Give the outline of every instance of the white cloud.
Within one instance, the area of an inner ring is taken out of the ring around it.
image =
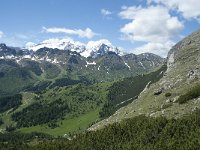
[[[196,21],[200,21],[200,1],[198,0],[148,0],[149,5],[150,4],[153,2],[154,2],[158,4],[163,4],[167,7],[172,10],[175,10],[179,12],[183,15],[183,17],[187,19],[191,19],[192,18],[198,20]]]
[[[121,13],[120,11],[119,15],[121,18],[130,20],[132,21],[128,23],[123,26],[120,30],[123,34],[125,38],[126,39],[134,42],[137,41],[146,42],[147,44],[139,48],[139,49],[144,48],[143,52],[154,52],[156,46],[157,48],[156,49],[161,48],[164,50],[168,51],[170,48],[168,44],[165,43],[170,43],[171,39],[179,35],[180,31],[184,28],[184,26],[182,22],[178,20],[178,18],[174,16],[171,16],[168,9],[167,8],[163,6],[158,5],[156,6],[151,6],[144,8],[140,6],[138,7],[133,6],[131,7],[123,7]],[[163,53],[161,49],[160,54],[161,56]],[[157,51],[157,54],[159,54],[159,51]]]
[[[1,30],[0,33],[0,38],[2,38],[4,34]]]
[[[147,53],[153,53],[159,55],[163,57],[166,57],[169,49],[175,44],[174,42],[170,41],[169,41],[165,43],[154,43],[150,42],[140,47],[135,48],[133,51],[133,53],[138,54],[149,52]]]
[[[94,36],[98,34],[94,32],[89,28],[84,29],[86,30],[76,29],[71,29],[63,28],[59,28],[53,27],[55,28],[49,28],[43,27],[42,30],[43,28],[43,32],[52,33],[64,33],[70,35],[78,35],[80,37],[89,38],[89,39],[94,37]]]
[[[137,11],[141,10],[143,8],[141,6],[137,7],[133,6],[129,7],[125,6],[122,6],[122,10],[119,14],[120,17],[124,19],[135,19],[135,17],[137,13]]]
[[[178,35],[179,33],[183,28],[183,23],[179,21],[177,17],[171,17],[167,9],[161,6],[151,6],[147,8],[135,7],[131,7],[122,10],[119,15],[123,18],[127,19],[131,19],[132,21],[124,26],[120,31],[125,34],[128,38],[129,39],[135,41],[156,42],[166,42],[171,37]]]
[[[101,9],[101,14],[104,16],[108,16],[112,14],[112,12],[106,9]]]

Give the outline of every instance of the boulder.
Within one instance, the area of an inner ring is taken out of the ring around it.
[[[155,91],[154,90],[154,95],[159,95],[163,92],[164,88],[161,88],[159,89]]]

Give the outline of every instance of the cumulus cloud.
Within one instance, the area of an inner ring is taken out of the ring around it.
[[[134,7],[127,8],[122,10],[119,15],[123,18],[132,20],[131,22],[122,27],[120,31],[126,35],[130,40],[138,41],[153,42],[164,42],[168,41],[169,38],[174,36],[178,34],[183,28],[183,23],[179,21],[177,17],[171,17],[167,9],[161,6],[151,6],[147,8],[136,7],[132,6]]]
[[[200,22],[200,1],[198,0],[148,0],[148,3],[151,4],[153,2],[158,4],[162,4],[166,6],[167,7],[172,10],[176,10],[177,12],[181,13],[184,18],[187,19],[191,19],[191,18],[195,19]]]
[[[52,33],[64,33],[70,35],[78,35],[80,37],[84,38],[88,38],[88,39],[92,38],[96,35],[98,34],[94,32],[89,28],[84,29],[86,30],[77,29],[73,29],[61,28],[52,27],[54,28],[49,28],[43,27],[42,30],[43,28],[43,32]]]
[[[167,8],[163,6],[157,5],[158,6],[140,7],[142,6],[137,7],[133,6],[132,7],[128,7],[124,6],[119,14],[119,16],[123,19],[127,19],[132,21],[128,23],[123,26],[120,30],[122,32],[125,39],[135,42],[135,41],[146,42],[146,45],[143,46],[139,48],[136,52],[141,51],[141,48],[144,48],[143,52],[156,52],[161,55],[162,52],[158,53],[160,52],[154,49],[157,47],[156,49],[161,48],[166,51],[170,49],[169,44],[165,44],[167,43],[171,43],[171,38],[178,36],[180,32],[184,27],[183,23],[176,17],[175,16],[171,16],[168,9]]]
[[[166,57],[169,49],[175,44],[175,43],[171,41],[169,41],[165,43],[156,43],[150,42],[140,47],[138,47],[133,50],[135,54],[139,54],[149,52],[149,53],[153,53],[159,55],[163,57]]]
[[[112,12],[106,9],[101,9],[101,14],[104,16],[108,16],[112,14]]]
[[[137,11],[141,10],[143,8],[141,6],[135,7],[137,6],[126,7],[128,6],[122,6],[122,10],[119,14],[120,17],[124,19],[135,19],[135,17],[137,13]]]
[[[0,33],[0,38],[2,38],[4,34],[1,30]]]

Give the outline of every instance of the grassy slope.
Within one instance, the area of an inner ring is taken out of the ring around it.
[[[13,71],[9,73],[13,75],[11,76],[9,75],[2,78],[0,78],[0,90],[1,88],[0,92],[0,96],[5,96],[17,93],[24,89],[26,87],[32,85],[38,80],[36,76],[33,74],[29,72],[25,71],[21,71],[17,70],[19,71]],[[17,75],[18,74],[26,74],[25,77],[20,75],[19,76],[18,78]]]
[[[67,119],[58,121],[59,127],[58,127],[54,129],[49,128],[47,125],[40,125],[27,128],[20,128],[19,131],[26,133],[36,132],[40,132],[45,133],[56,136],[63,136],[64,134],[75,133],[82,131],[90,126],[92,122],[95,122],[98,118],[99,120],[99,111],[98,109],[79,116],[75,118],[74,117],[72,118]]]
[[[12,113],[20,111],[24,108],[25,108],[34,102],[34,98],[35,94],[26,92],[24,93],[23,94],[22,105],[20,105],[17,109],[13,111],[13,109],[11,109],[1,114],[0,114],[2,119],[4,123],[4,124],[0,126],[0,128],[4,130],[6,126],[13,125],[17,124],[11,119],[11,117]]]
[[[117,110],[122,107],[127,105],[136,99],[139,95],[144,89],[147,85],[149,86],[162,78],[164,73],[166,70],[166,65],[161,66],[163,67],[158,68],[154,71],[150,73],[136,76],[136,77],[125,78],[119,81],[114,83],[112,87],[110,89],[108,95],[108,102],[104,107],[102,113],[101,113],[103,118],[107,117],[111,115]]]
[[[94,110],[78,116],[79,117],[73,117],[65,116],[65,118],[64,120],[60,120],[56,123],[59,124],[59,127],[53,129],[48,127],[46,124],[42,125],[39,125],[26,128],[21,128],[17,130],[25,133],[38,132],[40,132],[45,133],[56,136],[63,136],[66,132],[66,134],[70,132],[70,133],[79,132],[89,127],[92,123],[97,121],[99,118],[99,109],[95,109],[97,110]],[[1,114],[2,117],[1,117],[4,123],[4,124],[0,126],[1,131],[2,130],[5,130],[5,127],[9,125],[13,125],[17,124],[11,119],[12,112],[13,113],[21,110],[32,103],[33,103],[30,98],[27,102],[27,99],[24,99],[23,105],[21,105],[18,109],[13,112],[12,111],[12,109]]]
[[[115,86],[112,87],[113,83],[121,84],[123,90],[114,94],[116,99],[117,97],[121,98],[112,104],[114,107],[118,106],[118,108],[128,104],[127,102],[122,105],[117,105],[123,102],[128,98],[133,97],[139,94],[143,89],[150,79],[153,80],[154,76],[159,75],[161,71],[158,71],[153,74],[149,75],[144,75],[145,79],[143,87],[137,92],[132,92],[131,87],[138,85],[142,81],[134,81],[137,79],[142,80],[143,77],[128,78],[123,80],[121,80],[114,82],[108,82],[85,86],[80,84],[71,86],[63,87],[56,87],[52,89],[46,90],[39,94],[40,99],[34,99],[35,95],[27,92],[23,94],[23,104],[14,112],[20,111],[25,108],[31,104],[35,101],[40,101],[43,103],[51,103],[56,100],[60,99],[60,100],[64,101],[73,106],[75,111],[68,113],[64,116],[64,120],[59,119],[56,123],[60,126],[53,129],[46,124],[29,127],[24,127],[19,129],[19,131],[29,133],[35,131],[46,133],[57,136],[62,136],[70,132],[78,132],[87,128],[92,124],[100,120],[99,113],[102,109],[104,105],[107,101],[109,91],[115,91]],[[17,124],[10,119],[13,112],[11,112],[7,115],[3,114],[3,120],[5,120],[5,124],[1,127],[11,124]],[[93,94],[96,98],[93,100],[87,100],[88,93]],[[130,86],[126,87],[126,85],[127,84]],[[112,107],[108,109],[113,109]]]
[[[89,127],[92,123],[97,121],[98,119],[99,121],[99,112],[102,106],[106,99],[107,90],[108,88],[112,83],[100,83],[102,84],[97,84],[89,86],[84,87],[84,85],[76,85],[68,87],[56,88],[49,90],[46,91],[40,95],[42,98],[36,101],[41,101],[46,103],[50,103],[54,101],[56,97],[57,98],[64,100],[67,102],[71,102],[72,106],[73,105],[73,101],[77,101],[77,98],[80,98],[76,92],[77,92],[82,95],[83,94],[87,95],[87,92],[92,93],[98,96],[98,100],[101,101],[100,105],[96,106],[96,102],[94,103],[88,101],[90,105],[89,104],[87,108],[87,100],[85,104],[83,103],[79,103],[81,104],[74,103],[75,107],[76,105],[80,107],[77,111],[65,114],[64,120],[59,119],[56,123],[60,126],[53,129],[49,127],[46,124],[23,128],[20,128],[19,131],[29,133],[34,131],[46,133],[56,136],[63,136],[63,135],[68,133],[79,132]],[[15,112],[19,111],[28,106],[35,101],[37,100],[35,99],[30,99],[28,93],[24,93],[23,102],[23,103]],[[3,115],[3,119],[6,123],[1,127],[3,128],[7,125],[11,124],[16,125],[14,124],[16,123],[11,120],[11,114],[14,112],[11,112],[7,115],[6,116],[6,111]],[[89,108],[91,104],[92,108]],[[75,91],[78,90],[80,91]]]
[[[197,98],[187,102],[188,103],[180,104],[175,102],[179,96],[183,95],[193,87],[200,84],[199,76],[198,74],[200,71],[200,50],[199,46],[200,44],[198,39],[200,34],[191,41],[195,40],[198,42],[191,42],[190,38],[185,40],[181,47],[176,49],[176,56],[175,61],[172,65],[168,67],[167,71],[162,79],[158,82],[152,85],[145,91],[139,96],[139,98],[132,103],[124,107],[117,111],[114,115],[103,121],[93,126],[93,129],[96,129],[98,127],[102,128],[105,125],[123,120],[123,119],[137,116],[143,114],[147,116],[155,117],[160,116],[164,116],[168,118],[179,118],[185,115],[192,113],[195,109],[200,108],[200,99]],[[194,79],[188,79],[188,73],[192,70],[198,72]],[[164,91],[159,95],[154,95],[154,92],[160,90],[158,89],[164,88]],[[165,96],[166,93],[171,93],[170,97]]]
[[[100,83],[102,84],[97,84],[85,87],[84,89],[88,89],[86,91],[92,92],[92,93],[101,95],[101,99],[103,100],[103,103],[99,106],[94,109],[89,109],[86,113],[80,114],[73,113],[69,116],[68,114],[66,115],[64,120],[60,120],[56,123],[60,126],[54,129],[49,128],[47,125],[40,125],[28,128],[21,128],[20,131],[25,132],[39,131],[53,135],[64,135],[65,133],[74,132],[81,131],[79,130],[86,129],[90,125],[95,122],[99,119],[99,112],[102,111],[103,104],[106,102],[108,91],[107,91],[109,88],[109,92],[114,87],[110,86],[116,84],[108,83]],[[64,87],[62,88],[55,88],[51,90],[48,90],[42,94],[43,100],[47,100],[47,102],[53,101],[55,97],[68,100],[71,98],[69,97],[77,96],[79,92],[74,95],[73,93],[74,91],[74,87],[76,90],[77,86],[78,85],[76,85],[69,88]],[[116,97],[120,96],[120,100],[113,104],[115,106],[120,103],[122,102],[131,96],[135,96],[135,93],[131,92],[130,87],[128,88],[129,92],[127,93],[126,94],[127,88],[124,87],[122,91],[115,93]],[[120,84],[123,86],[127,84],[127,81],[132,85],[129,86],[134,86],[132,84],[137,83],[142,81],[135,81],[135,79],[140,77],[135,77],[137,78],[127,78],[127,80],[121,80],[121,81],[114,82]],[[153,81],[153,77],[160,74],[161,76],[160,72],[165,68],[162,68],[156,72],[149,75],[145,75],[145,84],[143,88],[144,88],[147,83],[148,83],[150,79]],[[123,93],[124,91],[126,96],[124,98]],[[142,89],[137,93],[139,94],[142,90]],[[87,110],[87,107],[83,108]],[[134,81],[132,82],[129,81]],[[68,92],[70,91],[71,93]]]

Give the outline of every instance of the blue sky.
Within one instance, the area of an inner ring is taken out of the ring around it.
[[[68,38],[85,43],[92,41],[97,41],[101,39],[108,39],[114,46],[121,47],[126,51],[136,53],[151,52],[165,57],[171,46],[185,36],[198,29],[200,24],[200,0],[184,0],[184,2],[180,0],[117,0],[1,0],[0,17],[0,41],[12,46],[18,46],[23,47],[28,42],[38,43],[51,38]]]

